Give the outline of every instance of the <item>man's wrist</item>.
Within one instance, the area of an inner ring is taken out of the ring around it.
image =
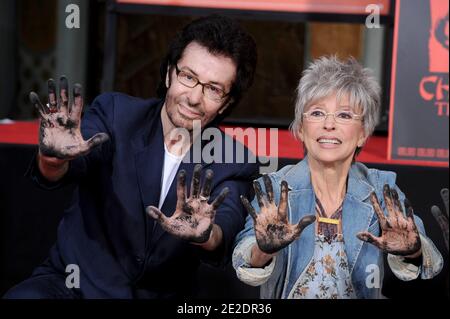
[[[204,243],[192,243],[196,245],[197,245],[206,250],[211,251],[216,249],[221,243],[223,239],[223,233],[221,228],[217,224],[213,224],[213,226],[211,230],[209,240]]]
[[[62,178],[66,173],[68,171],[69,163],[67,160],[62,160],[55,158],[47,157],[43,155],[39,152],[37,159],[38,168],[42,176],[51,182],[55,182]]]

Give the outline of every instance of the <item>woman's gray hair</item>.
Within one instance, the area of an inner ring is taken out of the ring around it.
[[[366,136],[370,136],[373,132],[379,121],[380,107],[380,87],[373,75],[373,71],[367,68],[363,68],[361,64],[352,57],[344,61],[340,61],[336,56],[327,56],[314,60],[303,73],[297,89],[297,96],[295,108],[295,118],[291,124],[290,129],[294,136],[299,140],[299,133],[303,123],[303,115],[305,108],[321,99],[325,98],[331,94],[336,93],[338,101],[345,95],[348,95],[350,106],[363,115],[363,123]]]

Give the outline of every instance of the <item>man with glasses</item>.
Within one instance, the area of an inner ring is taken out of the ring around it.
[[[41,117],[39,151],[27,173],[39,186],[50,190],[73,182],[77,183],[72,202],[59,226],[57,243],[52,248],[48,259],[33,272],[32,276],[9,291],[5,298],[171,298],[191,295],[197,269],[201,261],[223,265],[230,255],[234,237],[244,226],[245,212],[239,200],[240,195],[251,196],[250,183],[257,172],[257,165],[248,163],[249,153],[245,148],[245,159],[234,158],[232,163],[225,162],[225,135],[220,131],[222,141],[213,141],[222,147],[213,149],[222,152],[222,162],[194,161],[197,150],[192,146],[200,139],[202,155],[206,144],[195,131],[196,123],[203,129],[217,127],[218,123],[235,107],[252,82],[256,65],[256,46],[254,40],[233,20],[220,16],[211,16],[193,21],[175,37],[161,66],[161,83],[158,89],[159,99],[143,100],[118,93],[106,93],[97,97],[80,121],[83,102],[80,85],[74,85],[73,103],[69,106],[68,81],[62,76],[59,86],[59,100],[54,80],[49,80],[48,104],[41,103],[35,93],[30,94],[31,101],[39,110]],[[192,180],[189,190],[185,183]],[[67,269],[76,269],[68,275]]]

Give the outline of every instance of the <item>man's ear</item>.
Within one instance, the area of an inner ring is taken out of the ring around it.
[[[165,83],[167,90],[170,86],[171,82],[170,77],[170,73],[171,67],[168,63],[167,69]]]
[[[222,107],[218,110],[218,114],[222,115],[224,111],[234,102],[233,98],[230,98],[230,99],[226,101]]]

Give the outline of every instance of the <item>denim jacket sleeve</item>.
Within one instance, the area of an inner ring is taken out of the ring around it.
[[[418,228],[421,242],[422,254],[422,265],[418,266],[410,263],[407,263],[403,257],[390,254],[388,254],[387,260],[390,267],[395,276],[401,280],[406,281],[414,280],[420,276],[421,279],[431,279],[438,274],[439,274],[443,267],[443,260],[442,256],[434,244],[425,234],[425,233],[422,221],[415,215],[415,221]]]
[[[238,278],[245,283],[252,286],[259,286],[267,282],[267,281],[271,276],[274,270],[276,262],[276,255],[267,266],[260,268],[252,267],[250,263],[252,247],[257,244],[255,235],[253,219],[249,214],[246,219],[246,223],[244,229],[237,235],[235,242],[235,246],[232,257],[232,262]],[[277,184],[274,180],[273,176],[269,175],[271,177],[274,189],[274,198],[278,198],[278,194],[279,192]],[[259,212],[259,206],[255,197],[251,204],[258,215]],[[256,181],[263,183],[261,178]]]
[[[233,267],[235,268],[237,276],[241,281],[251,286],[259,286],[267,282],[274,270],[276,262],[276,255],[272,260],[269,265],[262,268],[255,268],[250,265],[251,251],[252,247],[256,244],[256,240],[254,236],[243,238],[234,251],[233,256]]]

